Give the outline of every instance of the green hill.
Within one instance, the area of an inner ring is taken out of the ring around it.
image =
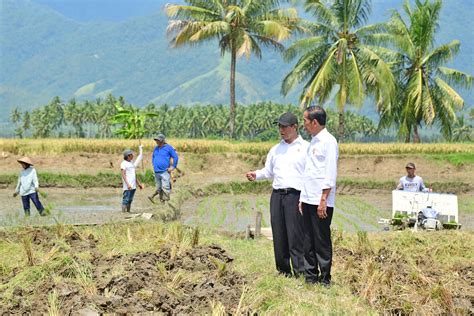
[[[28,109],[45,104],[57,95],[66,100],[75,97],[79,99],[92,99],[110,94],[121,95],[133,104],[145,105],[151,102],[158,104],[228,103],[229,61],[221,58],[216,42],[192,48],[174,49],[169,47],[169,40],[166,36],[167,19],[162,11],[153,12],[146,16],[134,17],[118,22],[80,22],[66,17],[48,7],[29,0],[0,0],[0,108],[0,121],[5,120],[13,107],[18,106]],[[244,103],[271,100],[281,102],[297,102],[298,91],[284,99],[280,94],[280,83],[292,65],[285,64],[277,52],[265,51],[261,62],[253,57],[249,61],[239,58],[237,66],[237,101]],[[472,12],[468,1],[450,0],[445,3],[439,39],[440,43],[456,38],[462,41],[462,49],[453,66],[474,74],[472,36],[469,31],[473,25]],[[383,20],[388,17],[387,8],[400,8],[401,0],[373,0],[373,20]],[[374,115],[373,107],[367,106],[363,110],[364,114]],[[468,104],[474,103],[472,94],[464,93]]]

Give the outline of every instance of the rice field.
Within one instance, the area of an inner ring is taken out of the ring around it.
[[[0,152],[18,155],[59,154],[74,152],[114,154],[120,153],[126,148],[136,148],[140,141],[136,140],[112,139],[0,139]],[[474,143],[436,143],[416,144],[394,143],[342,143],[340,147],[340,155],[381,155],[414,154],[455,154],[464,153],[474,157]],[[208,153],[218,153],[229,152],[259,155],[266,155],[275,142],[248,143],[219,140],[172,139],[171,139],[167,141],[179,152],[188,152],[201,154]],[[152,150],[156,143],[151,139],[140,140],[144,146],[144,150]]]

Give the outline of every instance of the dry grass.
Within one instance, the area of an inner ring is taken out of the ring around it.
[[[121,153],[126,147],[135,148],[139,145],[137,140],[110,139],[105,140],[93,139],[0,139],[0,146],[3,152],[19,155],[60,154],[71,152],[115,154]],[[370,155],[374,154],[378,155],[391,154],[440,154],[463,153],[470,153],[474,152],[474,144],[470,143],[444,143],[422,144],[387,143],[388,144],[374,143],[345,143],[340,146],[340,154],[359,155]],[[227,152],[244,153],[258,155],[266,155],[268,151],[274,144],[274,142],[262,143],[244,143],[216,140],[194,140],[170,139],[169,143],[173,145],[179,152],[188,152],[201,154],[208,153],[216,153]],[[152,140],[143,140],[144,150],[152,150],[155,145]]]
[[[0,265],[2,278],[16,274],[0,287],[0,298],[10,302],[15,299],[15,291],[19,288],[28,291],[51,279],[59,283],[62,277],[71,279],[80,286],[85,296],[95,295],[97,288],[89,262],[91,258],[88,252],[70,253],[75,250],[64,241],[86,243],[90,240],[97,240],[97,250],[108,258],[140,252],[159,252],[163,245],[173,245],[174,257],[196,245],[197,230],[200,242],[206,244],[217,243],[224,246],[236,260],[232,265],[214,259],[210,261],[214,266],[216,278],[222,278],[233,271],[244,274],[250,283],[244,288],[237,309],[243,313],[254,311],[260,314],[310,314],[316,310],[322,313],[383,314],[469,314],[472,310],[474,272],[472,268],[474,236],[473,232],[447,231],[426,233],[420,232],[357,233],[351,234],[336,230],[333,235],[334,249],[333,286],[328,289],[322,287],[304,285],[303,280],[286,278],[278,275],[274,267],[272,242],[263,239],[249,241],[220,236],[208,231],[189,228],[177,223],[168,224],[152,223],[131,223],[90,227],[72,228],[68,226],[46,230],[33,230],[26,228],[11,231],[0,243]],[[180,285],[187,280],[203,277],[179,270],[172,276],[164,264],[156,268],[167,280],[166,287],[180,296]],[[14,256],[23,246],[23,237],[26,233],[32,236],[31,251],[35,253],[35,265],[31,266],[23,260],[17,260],[25,255]],[[62,304],[52,294],[49,300],[49,309],[52,313]],[[112,267],[111,277],[121,275],[124,267]],[[224,312],[216,300],[210,310],[218,314]],[[150,292],[137,293],[145,298]]]

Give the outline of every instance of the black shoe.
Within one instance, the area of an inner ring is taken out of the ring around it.
[[[45,217],[43,216],[47,216],[46,215],[45,211],[41,211],[43,212],[39,212],[39,215]]]
[[[312,285],[319,284],[319,280],[316,278],[317,279],[311,278],[306,278],[305,281],[306,284],[310,284]]]
[[[30,215],[30,210],[25,210],[24,212],[26,217],[29,217]]]
[[[324,287],[330,287],[331,282],[330,279],[331,278],[324,277],[320,277],[318,283]]]

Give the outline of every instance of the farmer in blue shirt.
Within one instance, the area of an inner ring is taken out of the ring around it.
[[[170,145],[166,143],[164,134],[160,134],[154,139],[157,145],[153,152],[152,158],[152,162],[155,174],[155,178],[157,189],[153,195],[148,197],[151,202],[154,203],[153,198],[157,195],[159,195],[161,203],[170,200],[171,182],[171,178],[170,174],[172,170],[176,169],[178,162],[178,156],[174,148]],[[171,166],[170,159],[173,161]]]

